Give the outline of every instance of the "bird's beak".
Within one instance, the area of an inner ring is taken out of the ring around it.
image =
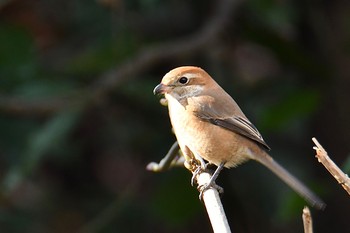
[[[163,94],[168,92],[169,87],[166,85],[161,83],[159,84],[155,87],[153,91],[154,95]]]

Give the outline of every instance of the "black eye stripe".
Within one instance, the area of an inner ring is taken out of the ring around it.
[[[180,77],[178,81],[180,82],[178,83],[185,84],[188,82],[188,78],[186,77]]]

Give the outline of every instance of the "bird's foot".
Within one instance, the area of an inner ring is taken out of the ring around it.
[[[191,180],[191,186],[194,186],[197,181],[197,177],[203,170],[201,166],[198,166],[193,172]]]
[[[216,189],[220,194],[224,192],[224,189],[218,185],[217,186],[216,182],[215,182],[219,175],[225,164],[224,162],[220,164],[215,171],[208,183],[204,185],[202,185],[198,187],[198,191],[200,192],[199,199],[202,200],[203,194],[205,190],[212,188]]]
[[[217,190],[219,193],[220,194],[224,193],[224,189],[220,186],[216,184],[214,180],[210,180],[208,184],[198,186],[198,191],[200,192],[199,197],[199,198],[202,202],[203,198],[203,195],[205,191],[212,188]]]
[[[191,180],[191,185],[194,186],[196,182],[197,183],[198,183],[197,181],[197,177],[201,172],[206,171],[207,171],[209,163],[205,163],[203,164],[198,164],[194,167],[197,167],[193,170],[192,174],[193,173]]]

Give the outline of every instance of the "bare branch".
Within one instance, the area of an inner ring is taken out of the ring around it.
[[[174,166],[183,166],[185,161],[183,156],[180,156],[180,150],[177,140],[171,147],[170,149],[163,159],[158,163],[154,162],[150,162],[146,167],[146,171],[147,170],[155,172],[160,172],[165,171]]]
[[[324,166],[338,182],[348,193],[350,196],[350,180],[347,174],[344,173],[332,160],[328,155],[326,151],[322,146],[317,140],[316,138],[312,138],[313,142],[315,143],[316,147],[312,147],[316,150],[316,158],[317,156],[319,162],[323,164]]]
[[[26,100],[28,99],[0,95],[0,111],[9,114],[16,114],[20,113],[22,115],[39,115],[41,116],[51,114],[61,109],[69,103],[65,101],[65,98],[54,98],[50,99],[32,100]]]
[[[214,232],[215,233],[230,233],[231,231],[226,217],[225,212],[220,199],[219,193],[217,189],[211,187],[211,188],[207,189],[203,191],[203,195],[202,197],[208,213]],[[210,182],[211,178],[211,174],[205,171],[202,171],[199,175],[198,173],[197,180],[198,186],[204,186]]]
[[[306,205],[303,209],[302,217],[303,221],[304,229],[304,233],[313,233],[312,218],[310,210]]]

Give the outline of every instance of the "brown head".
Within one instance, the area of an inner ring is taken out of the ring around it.
[[[202,69],[198,67],[190,66],[182,66],[184,67],[179,67],[172,70],[165,75],[162,80],[160,84],[156,86],[154,90],[154,94],[166,94],[170,95],[179,100],[190,97],[196,96],[202,93],[203,91],[212,86],[217,86],[216,82],[212,79],[208,73]]]

